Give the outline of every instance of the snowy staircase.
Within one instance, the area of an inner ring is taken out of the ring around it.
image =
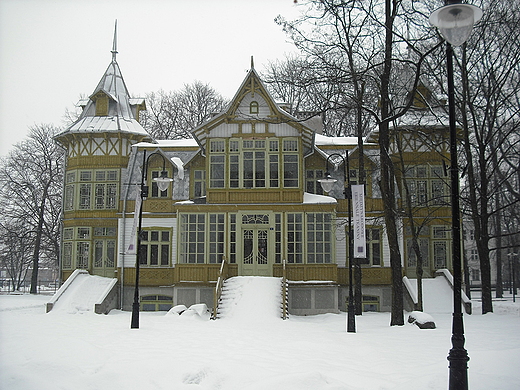
[[[282,305],[281,284],[281,278],[250,276],[238,276],[227,279],[224,283],[218,307],[217,318],[221,318],[245,321],[259,321],[282,317],[281,309]]]

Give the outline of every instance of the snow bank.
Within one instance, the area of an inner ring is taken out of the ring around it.
[[[209,310],[206,304],[194,304],[188,308],[184,305],[177,305],[171,308],[167,313],[168,316],[172,316],[176,317],[180,316],[184,318],[191,317],[195,317],[204,320],[209,320],[211,315]]]
[[[78,273],[68,285],[62,286],[51,300],[53,303],[52,312],[60,311],[72,314],[91,311],[94,312],[96,306],[106,295],[114,284],[114,279],[97,276],[86,273]]]
[[[286,321],[275,320],[274,307],[267,305],[260,296],[248,298],[243,294],[256,280],[243,284],[242,295],[248,305],[237,304],[230,317],[215,321],[201,321],[193,317],[177,317],[159,312],[141,312],[139,329],[130,329],[131,313],[114,310],[105,316],[91,315],[68,315],[64,310],[45,314],[43,305],[32,307],[36,302],[33,296],[13,297],[0,295],[0,389],[19,390],[35,389],[42,390],[67,389],[81,390],[144,389],[165,390],[180,389],[258,390],[262,389],[305,390],[415,390],[419,389],[446,390],[448,381],[448,364],[446,357],[451,347],[451,314],[435,314],[437,329],[425,332],[414,326],[390,327],[390,313],[366,313],[356,318],[357,333],[345,333],[346,313],[302,317],[292,316]],[[519,302],[497,302],[494,308],[498,314],[464,316],[466,348],[471,359],[469,363],[469,387],[473,390],[517,390],[520,377],[517,361],[520,355]],[[246,318],[247,311],[252,315],[272,313],[272,322]],[[264,290],[275,293],[275,283]]]
[[[453,309],[453,291],[445,276],[438,276],[434,278],[426,278],[422,279],[423,293],[423,307],[424,311],[432,313],[452,313]],[[417,300],[417,279],[413,279],[403,278],[403,281],[408,290],[412,292],[412,298],[416,304]]]

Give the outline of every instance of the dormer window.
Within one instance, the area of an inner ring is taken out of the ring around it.
[[[250,104],[250,114],[258,114],[259,112],[259,105],[257,101],[252,101]]]
[[[100,92],[91,98],[94,100],[96,109],[95,114],[97,116],[107,116],[108,114],[109,103],[109,99],[107,95],[101,92]]]

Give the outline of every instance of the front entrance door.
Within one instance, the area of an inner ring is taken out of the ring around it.
[[[112,278],[116,277],[115,272],[116,245],[116,241],[111,239],[105,240],[95,240],[94,245],[94,251],[93,268],[90,272],[95,275]]]
[[[247,276],[272,276],[272,271],[269,259],[269,254],[268,250],[269,246],[269,230],[265,228],[247,228],[242,230],[243,234],[243,257],[242,270],[241,274]]]

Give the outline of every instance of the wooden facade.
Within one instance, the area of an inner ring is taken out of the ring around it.
[[[376,135],[365,140],[365,155],[359,156],[356,139],[349,137],[324,137],[313,121],[302,121],[282,109],[267,91],[254,68],[250,70],[228,107],[192,131],[193,139],[154,142],[138,124],[138,112],[146,107],[142,100],[130,99],[125,86],[120,86],[117,102],[100,87],[111,74],[119,74],[115,57],[109,68],[117,71],[107,72],[87,103],[79,120],[56,139],[67,149],[61,272],[64,280],[77,268],[86,269],[92,274],[119,278],[122,305],[128,307],[128,295],[135,281],[136,254],[128,249],[135,242],[136,200],[141,169],[147,169],[149,196],[142,201],[143,234],[140,261],[140,284],[143,296],[148,293],[172,295],[172,289],[190,286],[201,288],[215,285],[221,261],[226,258],[228,276],[248,275],[281,277],[285,260],[287,280],[304,283],[325,282],[344,288],[348,283],[346,224],[348,216],[342,163],[330,174],[338,180],[330,194],[323,194],[319,181],[325,174],[327,157],[333,154],[349,154],[351,180],[356,181],[359,159],[363,158],[366,172],[365,201],[368,255],[361,262],[363,284],[387,291],[391,285],[388,248],[383,219],[383,206],[377,183],[379,179]],[[396,166],[401,210],[407,208],[406,199],[410,199],[414,223],[421,228],[418,236],[425,256],[425,276],[433,275],[437,267],[449,268],[449,235],[445,233],[450,222],[443,162],[448,156],[444,146],[446,129],[438,126],[430,127],[418,124],[403,126],[393,139],[392,155]],[[414,277],[417,257],[410,254],[411,221],[404,212],[401,221],[404,274]],[[126,126],[116,129],[107,127],[114,115],[110,108],[122,104]],[[164,165],[173,182],[166,191],[158,190],[153,181]],[[143,154],[146,150],[148,159],[142,167]],[[411,194],[405,192],[406,185],[414,190]]]

